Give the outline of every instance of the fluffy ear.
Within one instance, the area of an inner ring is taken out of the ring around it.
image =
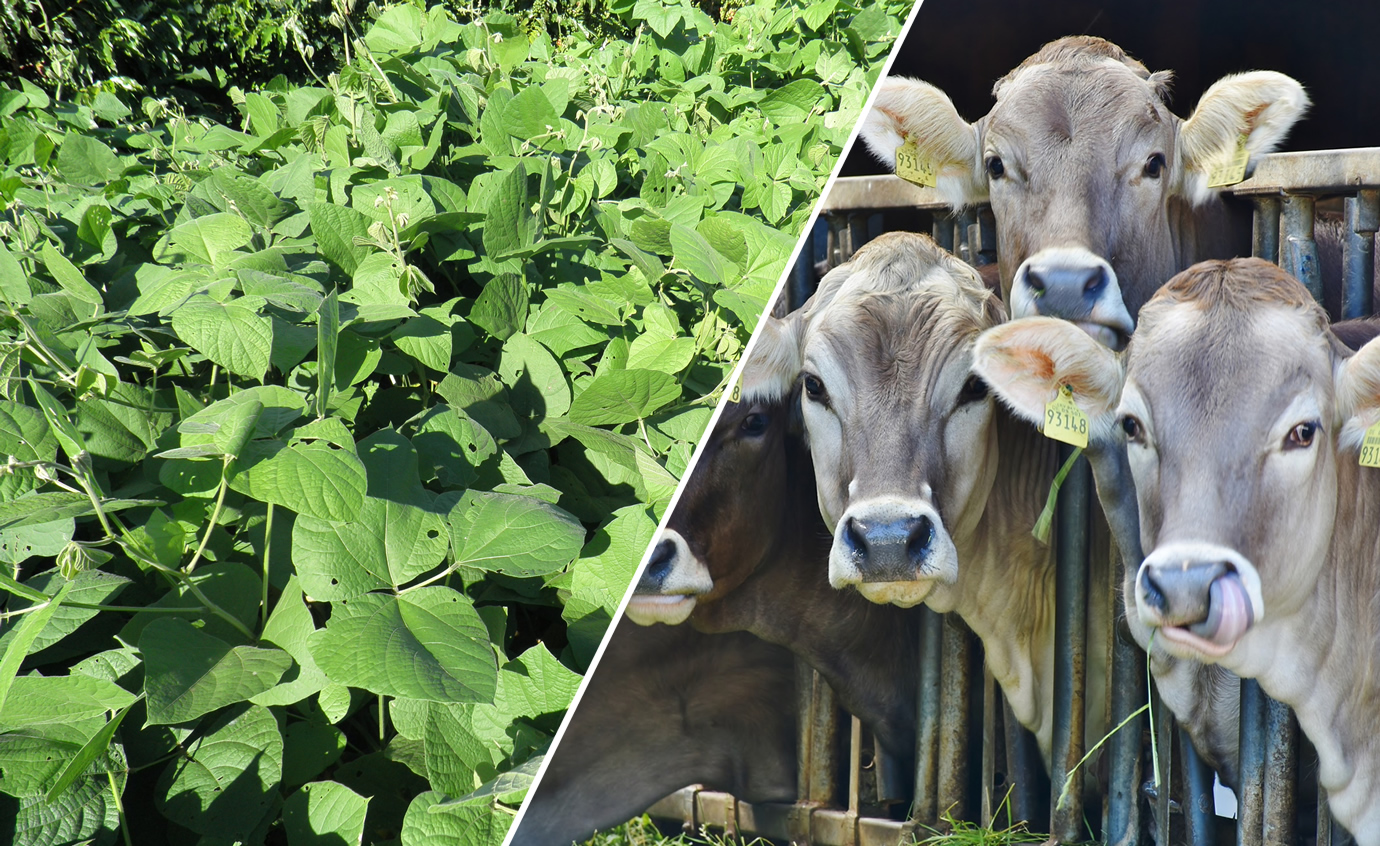
[[[1117,355],[1070,322],[1046,317],[1031,317],[1010,322],[988,330],[980,336],[975,346],[973,369],[1018,416],[1038,425],[1043,422],[1046,403],[1055,399],[1062,385],[1072,386],[1074,401],[1089,418],[1091,440],[1103,441],[1111,437],[1124,378],[1123,368]]]
[[[1225,77],[1215,83],[1204,93],[1193,114],[1180,129],[1180,146],[1186,195],[1197,205],[1212,197],[1215,190],[1207,187],[1211,170],[1229,163],[1235,154],[1239,138],[1245,136],[1245,147],[1252,159],[1274,150],[1309,106],[1310,101],[1301,84],[1286,75],[1270,71],[1255,71]]]
[[[1380,337],[1367,343],[1354,355],[1343,361],[1338,370],[1336,393],[1337,410],[1342,424],[1338,445],[1347,450],[1359,449],[1367,429],[1380,421]]]
[[[921,158],[932,163],[936,169],[937,187],[946,201],[957,208],[984,201],[987,196],[987,183],[982,171],[977,129],[958,114],[950,99],[939,89],[923,81],[894,76],[882,82],[874,102],[861,127],[861,135],[872,153],[894,171],[896,166],[896,150],[906,140],[915,141]]]
[[[805,321],[798,311],[783,318],[767,317],[759,327],[741,374],[741,402],[755,401],[780,402],[788,396],[802,368],[801,338]]]

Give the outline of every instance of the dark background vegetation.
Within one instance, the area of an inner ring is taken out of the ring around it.
[[[1174,70],[1172,109],[1186,118],[1205,89],[1225,74],[1258,69],[1278,70],[1300,80],[1314,102],[1309,114],[1292,131],[1282,150],[1306,150],[1380,145],[1380,49],[1380,4],[1370,0],[1300,3],[1295,0],[1161,0],[1157,2],[1114,0],[1060,0],[1054,3],[1025,0],[925,0],[889,72],[923,79],[945,90],[966,120],[975,120],[990,110],[992,84],[1046,42],[1066,35],[1089,34],[1112,40],[1153,71]],[[844,174],[878,173],[882,167],[858,144],[845,164]]]

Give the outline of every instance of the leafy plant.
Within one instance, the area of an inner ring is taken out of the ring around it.
[[[81,104],[53,99],[29,82],[0,92],[0,453],[0,556],[9,564],[0,647],[0,825],[15,843],[308,841],[329,836],[372,843],[499,842],[526,790],[853,122],[908,5],[853,7],[829,0],[806,7],[749,5],[717,24],[693,6],[638,8],[652,16],[630,41],[555,43],[504,13],[460,25],[442,7],[386,6],[347,65],[317,86],[272,85],[242,94],[238,128],[185,117],[171,102],[147,98],[138,117],[108,93]]]

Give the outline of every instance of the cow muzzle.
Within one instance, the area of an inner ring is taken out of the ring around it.
[[[1088,250],[1077,247],[1045,248],[1021,263],[1014,277],[1011,298],[1013,319],[1037,314],[1072,321],[1095,339],[1114,350],[1123,350],[1134,328],[1134,322],[1124,304],[1116,274],[1108,262]]]
[[[640,625],[647,626],[657,623],[676,625],[684,622],[694,610],[699,596],[713,589],[713,580],[707,567],[691,551],[683,536],[673,530],[666,530],[656,545],[626,609],[627,618]]]
[[[936,583],[951,584],[957,579],[957,552],[938,512],[929,504],[919,500],[904,500],[897,498],[879,498],[853,504],[845,511],[836,528],[830,556],[830,582],[836,589],[855,584],[863,596],[874,602],[909,607],[924,601]]]
[[[1144,561],[1137,574],[1135,588],[1137,609],[1142,623],[1159,629],[1171,650],[1193,658],[1220,658],[1230,653],[1240,639],[1264,615],[1258,573],[1249,561],[1231,549],[1208,544],[1174,544],[1156,550]]]

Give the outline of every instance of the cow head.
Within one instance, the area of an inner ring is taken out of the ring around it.
[[[978,367],[1019,414],[1035,420],[1061,384],[1075,384],[1074,398],[1089,416],[1097,438],[1125,440],[1139,508],[1141,541],[1148,553],[1135,576],[1127,611],[1161,634],[1158,643],[1177,657],[1228,663],[1241,638],[1267,620],[1287,620],[1309,595],[1332,542],[1340,449],[1352,463],[1366,428],[1380,419],[1380,342],[1372,342],[1353,356],[1329,331],[1326,316],[1301,284],[1271,264],[1255,259],[1200,263],[1173,278],[1142,310],[1140,325],[1123,359],[1097,346],[1068,324],[1050,320],[1018,321],[988,333],[980,343]]]
[[[909,606],[925,600],[936,583],[953,584],[959,571],[955,540],[971,535],[982,513],[995,474],[996,444],[992,402],[983,383],[969,374],[972,344],[981,331],[1005,318],[999,302],[982,284],[976,272],[924,236],[889,232],[861,248],[848,263],[830,272],[806,307],[784,320],[767,321],[757,349],[777,365],[775,385],[799,381],[804,424],[814,466],[820,512],[835,529],[829,569],[832,586],[856,585],[869,600]]]
[[[1215,198],[1208,174],[1231,161],[1240,145],[1252,158],[1273,150],[1309,104],[1300,84],[1277,72],[1254,72],[1225,77],[1209,88],[1188,120],[1178,119],[1165,105],[1171,73],[1152,73],[1112,43],[1082,35],[1051,42],[995,84],[993,110],[972,125],[961,119],[947,95],[925,82],[897,77],[883,82],[861,132],[874,154],[894,168],[896,150],[906,139],[916,143],[920,157],[935,167],[938,189],[955,208],[990,199],[997,226],[1003,297],[1014,317],[1042,314],[1072,320],[1110,347],[1121,349],[1132,330],[1138,309],[1163,281],[1195,259],[1190,209]]]
[[[641,626],[660,622],[675,626],[687,620],[698,603],[716,600],[740,585],[767,556],[792,500],[782,492],[787,488],[789,427],[788,396],[759,387],[756,362],[749,361],[743,372],[743,401],[726,404],[691,474],[664,531],[658,539],[625,613]]]

